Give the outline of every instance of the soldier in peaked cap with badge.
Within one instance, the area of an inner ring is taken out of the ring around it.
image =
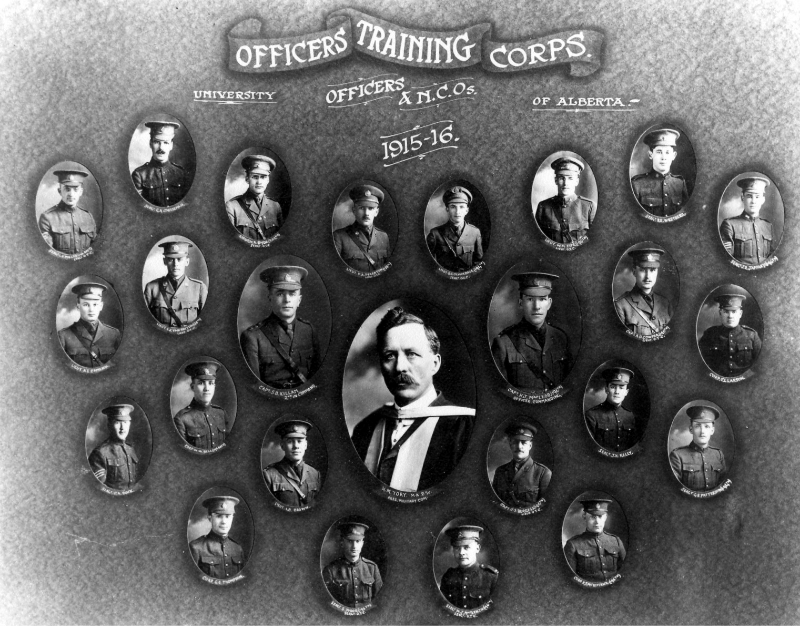
[[[558,243],[576,243],[586,235],[593,222],[596,210],[592,201],[575,193],[584,165],[580,160],[570,157],[563,157],[555,160],[551,165],[555,173],[555,180],[558,190],[558,194],[539,203],[535,213],[535,218],[543,233],[550,239]]]
[[[207,286],[201,281],[187,276],[185,272],[190,262],[188,251],[192,244],[181,240],[172,240],[158,244],[163,250],[163,261],[168,270],[166,276],[148,282],[144,291],[145,300],[151,313],[159,323],[172,327],[182,327],[193,323],[198,319],[207,298]]]
[[[342,555],[327,565],[322,572],[323,579],[330,594],[339,603],[348,607],[358,607],[366,605],[374,601],[383,584],[378,565],[374,562],[360,556],[364,545],[366,533],[369,528],[366,524],[353,522],[343,522],[338,525]]]
[[[264,241],[277,233],[283,222],[283,212],[279,203],[265,195],[270,179],[271,174],[277,164],[272,158],[262,155],[248,155],[242,159],[241,164],[245,172],[245,179],[248,185],[248,189],[244,194],[237,196],[226,202],[226,211],[229,219],[238,232],[248,239],[255,241]]]
[[[322,485],[321,473],[303,461],[307,446],[307,432],[313,427],[311,423],[303,420],[294,419],[280,423],[274,430],[281,438],[280,446],[285,456],[279,461],[268,466],[263,472],[265,481],[270,492],[282,504],[292,507],[311,506]]]
[[[190,175],[184,168],[170,160],[170,154],[174,147],[173,143],[175,134],[180,125],[174,122],[157,120],[144,123],[150,130],[150,147],[153,155],[149,162],[135,169],[132,173],[132,178],[135,188],[148,203],[160,207],[172,206],[181,201],[188,191],[191,184]]]
[[[470,525],[462,525],[451,528],[446,531],[451,543],[453,556],[457,563],[457,567],[448,568],[441,580],[440,590],[449,603],[460,609],[476,609],[489,602],[497,581],[499,573],[497,569],[489,565],[477,563],[477,556],[481,549],[481,535],[483,527]]]
[[[211,361],[203,361],[190,364],[185,369],[186,374],[191,377],[191,387],[194,397],[189,405],[177,413],[174,417],[174,423],[181,437],[192,447],[204,450],[212,450],[218,448],[224,443],[230,428],[229,419],[224,409],[211,403],[215,392],[218,363]]]
[[[492,341],[492,353],[496,364],[509,384],[519,389],[540,392],[554,389],[563,382],[573,365],[568,335],[561,329],[548,323],[545,318],[552,305],[551,291],[554,281],[558,279],[557,275],[541,272],[526,272],[512,276],[513,280],[519,283],[519,307],[522,313],[522,320],[505,329]]]
[[[128,436],[132,420],[131,413],[135,408],[129,404],[114,404],[103,409],[102,413],[107,415],[109,436],[102,444],[93,450],[89,457],[89,464],[97,480],[112,489],[119,490],[129,489],[137,483],[139,476],[139,458],[134,448],[126,440]]]
[[[231,496],[216,496],[204,500],[202,504],[208,511],[208,518],[211,524],[211,529],[209,533],[190,542],[189,547],[192,558],[203,573],[214,578],[223,579],[231,578],[237,575],[244,566],[244,556],[242,547],[228,535],[231,528],[235,514],[235,507],[239,502],[238,498]]]
[[[761,176],[741,178],[736,184],[741,190],[741,197],[744,211],[738,216],[724,220],[720,227],[720,234],[726,251],[740,262],[753,265],[759,265],[765,262],[770,256],[772,252],[773,230],[772,223],[758,216],[766,198],[766,189],[771,184],[768,178]]]
[[[587,581],[606,582],[615,576],[626,558],[626,550],[621,538],[604,530],[607,519],[609,504],[614,501],[604,498],[588,498],[581,500],[586,527],[586,531],[569,539],[565,545],[564,550],[569,566],[577,576]]]
[[[676,141],[680,136],[680,132],[673,129],[666,128],[647,133],[643,142],[649,146],[649,157],[653,163],[651,169],[648,173],[635,176],[630,180],[635,197],[641,206],[650,213],[657,216],[670,216],[684,210],[689,198],[687,187],[683,177],[670,172],[671,166],[678,153]]]
[[[483,255],[481,233],[479,229],[464,220],[469,212],[473,197],[469,190],[460,186],[456,186],[444,191],[443,200],[449,218],[448,222],[432,229],[428,234],[426,240],[430,252],[438,264],[445,269],[454,272],[465,272],[482,261]]]
[[[349,196],[353,203],[352,210],[355,220],[351,225],[333,232],[334,244],[339,255],[348,266],[360,272],[371,272],[379,269],[385,265],[390,255],[390,244],[388,234],[373,224],[380,211],[380,205],[384,198],[383,192],[376,187],[369,185],[357,185],[350,190]]]
[[[66,254],[78,254],[90,248],[97,235],[97,228],[93,215],[78,205],[83,192],[84,179],[90,174],[83,170],[73,169],[69,170],[59,170],[52,172],[58,180],[58,190],[62,200],[56,205],[45,211],[39,218],[39,227],[43,237],[50,246],[57,251]]]
[[[319,346],[316,333],[311,323],[297,316],[297,311],[302,299],[302,282],[308,274],[306,268],[295,266],[272,266],[261,272],[260,279],[268,285],[268,299],[271,312],[267,318],[245,330],[240,337],[241,349],[251,370],[265,384],[278,389],[291,389],[306,383],[319,367]]]
[[[722,376],[734,377],[742,374],[752,367],[759,356],[762,344],[760,337],[754,329],[740,324],[744,303],[747,298],[742,292],[718,294],[714,299],[718,304],[721,324],[706,329],[698,343],[701,354],[705,362],[711,370]]]
[[[91,282],[84,282],[76,285],[71,289],[77,298],[77,307],[81,318],[69,327],[58,330],[58,339],[67,356],[78,365],[89,368],[99,367],[106,363],[114,356],[121,342],[121,334],[119,330],[100,321],[99,316],[103,308],[103,295],[106,290],[105,284]]]
[[[551,470],[545,466],[537,462],[530,456],[533,439],[537,432],[537,428],[528,422],[522,421],[510,424],[505,430],[513,460],[497,468],[493,477],[492,486],[498,497],[507,505],[514,508],[525,508],[535,505],[543,496],[549,484],[552,474]]]
[[[726,466],[723,452],[719,449],[709,445],[711,438],[715,431],[715,422],[719,417],[719,413],[715,408],[705,405],[697,405],[687,408],[686,413],[690,420],[690,428],[693,440],[689,445],[674,449],[670,453],[670,463],[673,471],[683,485],[694,491],[709,491],[720,485],[723,481],[726,470]]]
[[[627,450],[637,443],[640,437],[635,415],[622,405],[629,391],[629,385],[634,375],[631,370],[623,367],[612,367],[603,371],[602,376],[605,381],[606,398],[603,403],[597,405],[587,410],[585,414],[586,424],[594,441],[604,448],[616,452],[621,452]]]
[[[633,273],[636,281],[634,288],[626,292],[614,301],[616,311],[622,323],[638,337],[654,335],[664,330],[672,316],[672,307],[670,301],[654,291],[661,263],[661,256],[665,254],[664,250],[657,248],[641,248],[628,253],[633,261]]]

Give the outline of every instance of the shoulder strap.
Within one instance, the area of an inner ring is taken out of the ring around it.
[[[346,231],[350,238],[365,256],[371,267],[373,267],[376,265],[377,261],[370,256],[368,251],[358,239],[356,234],[352,230],[348,229]]]
[[[266,239],[266,236],[258,224],[257,219],[253,219],[250,212],[247,207],[243,194],[242,196],[237,197],[237,201],[242,209],[244,213],[250,220],[253,226],[258,232],[260,237]]]
[[[85,349],[86,349],[90,356],[93,364],[96,362],[98,367],[103,364],[99,361],[99,356],[96,351],[92,349],[91,342],[77,332],[73,332],[74,335]]]
[[[183,323],[178,317],[173,308],[169,305],[166,294],[164,290],[164,282],[159,279],[159,291],[161,295],[168,313],[172,319],[175,323],[177,327],[182,327]]]
[[[260,330],[289,368],[294,376],[296,376],[304,385],[307,381],[307,379],[302,373],[299,367],[281,345],[273,326],[263,325]]]
[[[640,316],[653,331],[654,332],[658,332],[657,328],[647,317],[644,312],[633,303],[630,299],[626,297],[625,299],[630,305]]]

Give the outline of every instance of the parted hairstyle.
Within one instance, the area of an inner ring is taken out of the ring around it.
[[[440,348],[440,341],[435,331],[425,323],[422,319],[415,315],[406,311],[401,307],[394,307],[386,313],[377,326],[377,346],[379,353],[382,348],[389,329],[407,324],[419,324],[423,326],[431,350],[434,355],[439,354]]]

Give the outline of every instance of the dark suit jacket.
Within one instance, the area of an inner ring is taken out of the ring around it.
[[[107,362],[113,357],[121,342],[121,332],[115,328],[100,322],[93,338],[83,322],[79,320],[67,328],[58,331],[59,342],[69,358],[79,365],[90,368],[99,367]]]

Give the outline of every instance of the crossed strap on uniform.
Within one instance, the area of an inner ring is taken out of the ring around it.
[[[306,501],[308,494],[304,493],[300,487],[300,483],[295,479],[290,476],[285,472],[277,465],[273,468],[280,473],[287,481],[298,494],[300,497],[301,501]]]
[[[73,333],[84,348],[85,348],[91,357],[92,363],[96,362],[98,366],[102,364],[96,351],[92,349],[91,341],[87,342],[86,338],[81,336],[77,333]],[[97,330],[96,332],[99,332],[99,324]]]
[[[299,379],[302,384],[304,384],[309,380],[301,373],[300,368],[286,351],[281,344],[274,328],[270,327],[266,329],[262,326],[260,330],[289,368],[293,375]]]
[[[461,258],[456,251],[448,238],[444,235],[442,235],[442,238],[446,245],[447,245],[448,249],[457,261],[463,265],[465,269],[469,269],[469,267]]]
[[[651,329],[653,332],[658,333],[659,329],[649,320],[645,312],[644,312],[638,307],[628,298],[625,299],[630,305],[642,318]],[[655,306],[655,299],[654,301],[654,308]]]
[[[266,235],[258,224],[257,219],[253,219],[250,211],[248,208],[243,196],[236,199],[237,200],[244,212],[248,217],[251,221],[254,227],[258,231],[260,238],[266,239]]]
[[[168,302],[167,297],[168,297],[164,289],[165,281],[159,281],[159,290],[163,300],[168,313],[172,319],[175,323],[177,327],[181,327],[184,325]]]
[[[564,216],[564,211],[570,202],[566,198],[561,201],[560,205],[561,213],[559,219],[561,234],[562,237],[565,241],[565,243],[573,243],[573,239],[570,231],[569,226]]]
[[[547,375],[540,369],[526,359],[522,352],[512,339],[512,343],[522,359],[534,375],[539,378],[549,383],[550,385],[555,386],[555,382]]]
[[[369,254],[368,250],[358,238],[356,234],[352,231],[348,231],[347,234],[359,249],[365,256],[371,267],[373,267],[377,264],[377,260],[374,260]]]

